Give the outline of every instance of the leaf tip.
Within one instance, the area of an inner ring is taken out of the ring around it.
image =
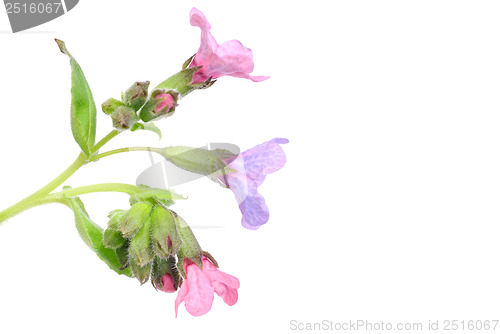
[[[66,47],[65,42],[56,38],[55,39],[55,40],[59,48],[62,53],[67,55],[71,57],[71,56],[68,51]]]

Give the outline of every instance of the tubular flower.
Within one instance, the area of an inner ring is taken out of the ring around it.
[[[184,302],[187,311],[194,316],[200,316],[205,314],[211,309],[215,292],[222,298],[224,302],[230,306],[234,305],[238,299],[238,294],[237,290],[240,285],[239,280],[235,277],[218,270],[212,262],[207,257],[202,256],[203,269],[191,261],[185,260],[184,265],[186,276],[179,290],[175,303],[175,311],[177,316],[179,305]]]
[[[235,159],[228,163],[228,167],[238,172],[218,176],[219,180],[232,190],[238,203],[242,216],[242,224],[245,228],[255,230],[264,224],[269,220],[269,210],[266,205],[265,200],[258,192],[258,188],[263,182],[268,174],[276,172],[284,166],[286,162],[286,157],[280,145],[288,143],[288,139],[282,138],[274,138],[274,139],[256,146],[242,153]]]
[[[266,80],[269,76],[253,76],[249,75],[253,70],[254,66],[253,61],[253,55],[251,49],[245,47],[239,41],[235,40],[227,41],[220,45],[216,41],[210,32],[211,26],[202,12],[193,7],[190,13],[190,22],[192,26],[198,26],[201,30],[201,44],[189,67],[203,66],[195,73],[190,84],[197,84],[205,82],[209,78],[215,79],[222,76],[230,76],[249,79],[255,82]]]

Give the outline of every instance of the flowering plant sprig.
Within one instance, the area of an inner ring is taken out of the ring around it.
[[[146,147],[129,147],[103,152],[99,152],[108,142],[124,131],[146,130],[155,132],[161,137],[161,131],[153,122],[173,115],[180,100],[193,91],[211,87],[219,77],[230,76],[249,79],[256,82],[265,80],[269,77],[249,75],[253,70],[253,52],[237,41],[229,41],[219,45],[210,32],[210,25],[203,14],[193,7],[190,14],[191,24],[201,29],[201,43],[197,53],[184,63],[180,71],[151,89],[149,81],[135,82],[118,98],[111,98],[102,103],[102,111],[111,118],[113,129],[104,138],[96,142],[96,116],[97,110],[90,87],[79,64],[61,40],[55,39],[61,52],[69,57],[71,69],[71,127],[73,136],[81,151],[75,161],[56,178],[34,193],[0,213],[0,223],[32,207],[50,203],[62,203],[74,211],[76,227],[83,241],[113,270],[119,274],[137,279],[142,284],[150,280],[156,289],[168,292],[179,291],[175,304],[175,314],[183,301],[188,312],[196,317],[210,311],[215,292],[229,305],[235,304],[238,298],[239,279],[220,271],[214,258],[200,246],[190,227],[171,207],[176,201],[186,199],[170,189],[153,188],[120,183],[105,183],[74,187],[64,186],[60,192],[55,190],[81,167],[117,153],[136,151],[147,151],[159,154],[180,168],[209,177],[220,185],[233,191],[243,216],[242,224],[245,228],[256,230],[269,220],[269,212],[263,197],[256,191],[267,175],[285,166],[286,158],[280,145],[287,143],[288,139],[276,138],[239,154],[222,149],[209,150],[182,146],[160,148]],[[106,230],[92,221],[79,195],[97,192],[121,192],[130,195],[130,208],[110,211]]]

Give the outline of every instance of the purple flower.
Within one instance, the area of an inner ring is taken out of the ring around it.
[[[251,76],[250,74],[254,67],[252,51],[244,46],[237,40],[227,41],[219,45],[210,32],[211,27],[209,23],[202,12],[193,7],[190,13],[190,22],[192,26],[198,26],[201,30],[201,43],[198,51],[189,67],[204,66],[194,74],[191,84],[195,84],[204,82],[209,78],[215,79],[224,76],[230,76],[249,79],[253,81],[262,81],[270,78],[266,76]]]
[[[227,165],[238,172],[230,173],[218,178],[232,190],[239,205],[242,215],[242,224],[245,228],[255,230],[264,224],[269,220],[269,211],[264,199],[258,192],[258,188],[263,182],[267,174],[275,172],[282,168],[286,162],[286,157],[280,145],[288,143],[288,139],[282,138],[275,138],[267,142],[261,144],[242,153]]]

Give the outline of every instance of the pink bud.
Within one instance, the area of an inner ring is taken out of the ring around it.
[[[153,113],[157,113],[161,111],[166,107],[168,106],[168,109],[165,111],[167,112],[172,108],[173,108],[175,104],[175,100],[171,94],[162,93],[164,94],[159,94],[154,97],[156,99],[163,99],[156,107]]]
[[[161,279],[162,281],[163,287],[162,291],[169,293],[175,292],[176,290],[174,285],[174,281],[172,277],[169,273],[164,274]]]

